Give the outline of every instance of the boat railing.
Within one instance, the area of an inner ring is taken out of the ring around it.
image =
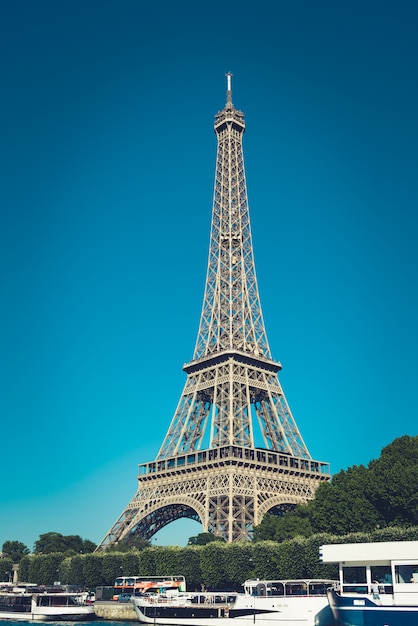
[[[305,580],[270,581],[253,580],[244,582],[244,587],[247,594],[258,597],[269,597],[322,596],[326,596],[327,588],[335,584],[337,581],[329,579],[317,580],[310,580]]]
[[[236,594],[197,593],[193,594],[187,593],[183,595],[180,594],[170,595],[161,594],[149,595],[143,599],[147,604],[154,605],[160,605],[175,604],[179,606],[188,606],[191,604],[203,606],[218,605],[230,606],[234,604],[236,600]]]

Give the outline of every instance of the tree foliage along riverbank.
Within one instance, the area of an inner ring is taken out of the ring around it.
[[[407,528],[392,527],[367,533],[354,533],[343,537],[324,533],[306,537],[299,537],[280,543],[269,541],[232,543],[212,542],[204,546],[172,547],[150,547],[140,551],[135,548],[127,552],[107,552],[70,556],[59,553],[26,556],[20,561],[19,580],[27,582],[35,582],[39,584],[52,584],[56,581],[92,588],[102,585],[112,586],[116,577],[122,575],[184,575],[189,589],[200,589],[201,583],[210,589],[216,588],[241,590],[241,584],[249,577],[268,578],[285,578],[318,577],[337,578],[337,566],[322,564],[319,559],[319,548],[322,544],[379,541],[397,541],[418,540],[418,526]],[[2,573],[3,564],[0,560],[0,578]]]
[[[339,535],[355,532],[370,532],[377,528],[383,528],[393,526],[409,526],[418,524],[418,436],[403,435],[384,448],[379,458],[370,462],[367,467],[362,465],[350,467],[333,475],[331,481],[323,483],[319,486],[313,499],[280,517],[270,515],[266,515],[260,525],[254,528],[254,541],[267,539],[281,541],[298,535],[307,536],[321,532]]]

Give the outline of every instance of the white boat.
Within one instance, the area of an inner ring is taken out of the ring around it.
[[[85,594],[59,591],[44,591],[40,589],[28,587],[29,588],[18,588],[11,591],[0,592],[0,620],[27,621],[82,621],[91,620],[96,618],[93,604],[85,600]]]
[[[330,589],[328,595],[336,626],[418,626],[418,541],[406,541],[404,542],[390,542],[324,545],[319,552],[324,563],[339,563],[339,581],[338,588]]]
[[[214,592],[179,593],[174,595],[161,594],[157,595],[132,596],[132,602],[139,621],[143,623],[170,626],[212,626],[216,623],[220,626],[250,626],[260,622],[264,626],[306,626],[334,626],[332,615],[329,606],[326,593],[327,588],[336,582],[331,580],[258,580],[249,580],[244,583],[244,593]]]

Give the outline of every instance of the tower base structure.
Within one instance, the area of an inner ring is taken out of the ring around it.
[[[201,522],[204,532],[210,532],[230,542],[251,539],[253,527],[261,523],[263,516],[271,510],[285,509],[312,499],[319,484],[329,479],[329,464],[257,448],[249,448],[232,445],[173,457],[139,465],[138,491],[99,546],[105,548],[133,535],[150,538],[169,523],[181,518],[189,518]]]

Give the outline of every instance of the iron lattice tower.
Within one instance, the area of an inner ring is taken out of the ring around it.
[[[173,419],[155,461],[139,465],[138,491],[98,547],[98,551],[133,535],[149,538],[170,522],[185,516],[200,521],[204,532],[212,532],[229,541],[250,539],[253,526],[259,524],[267,511],[287,508],[312,498],[319,483],[330,478],[329,465],[311,458],[287,402],[278,378],[281,364],[272,360],[261,309],[254,263],[242,145],[245,128],[244,116],[232,103],[231,74],[227,74],[227,97],[225,106],[215,117],[214,127],[218,142],[208,269],[199,331],[192,361],[184,366],[187,380]]]

